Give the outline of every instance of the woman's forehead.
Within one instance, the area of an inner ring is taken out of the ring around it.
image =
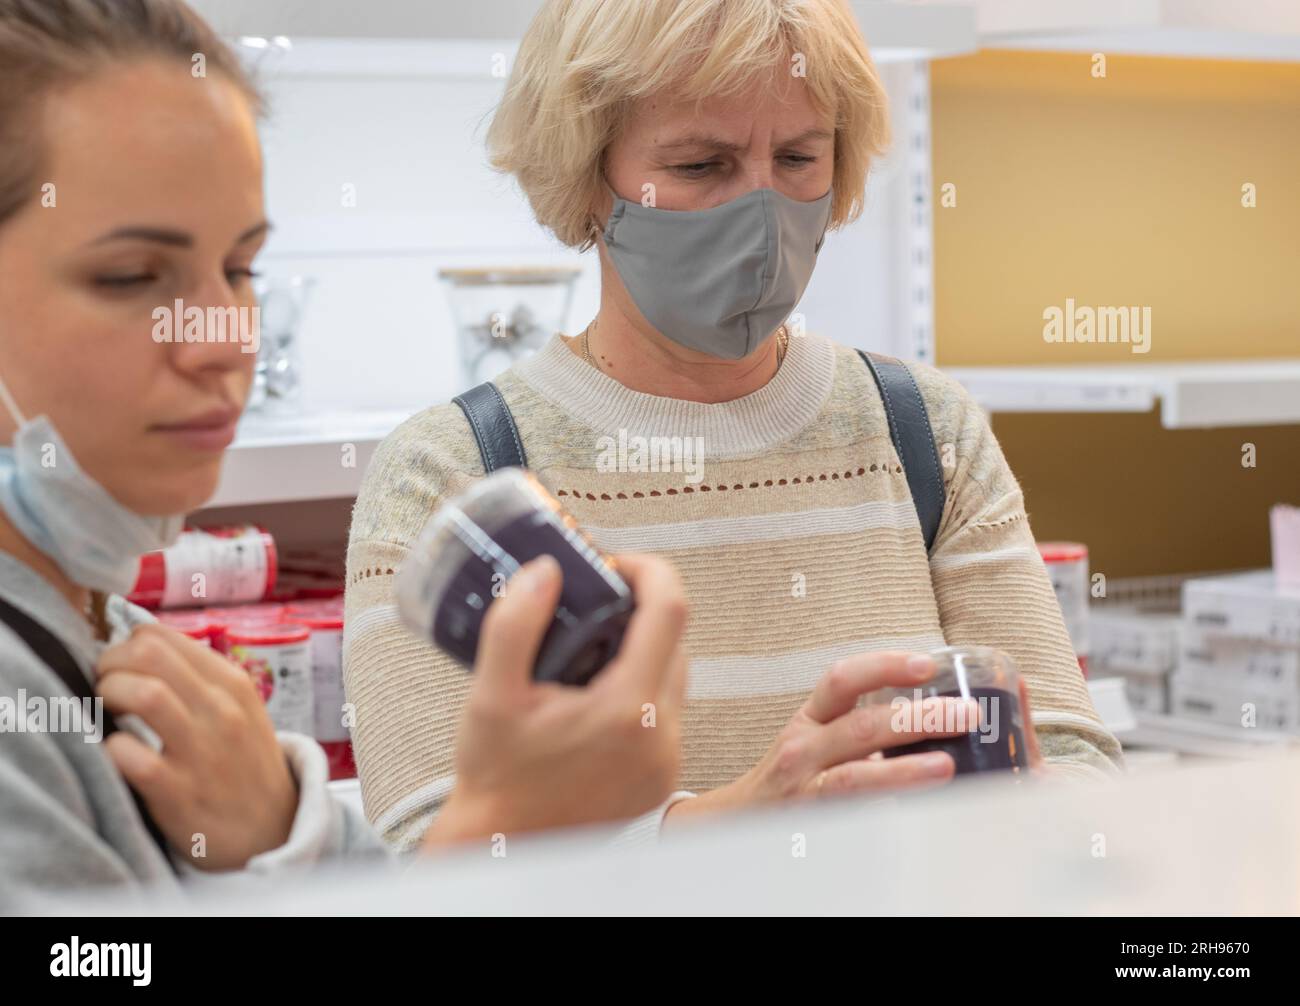
[[[781,88],[772,86],[771,81],[762,81],[744,92],[695,98],[671,94],[650,96],[632,103],[626,123],[659,149],[667,150],[702,146],[741,148],[749,145],[756,126],[762,125],[776,143],[789,143],[833,137],[831,117],[818,109],[806,87],[795,84]]]

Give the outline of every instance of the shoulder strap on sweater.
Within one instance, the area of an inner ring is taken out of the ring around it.
[[[889,424],[891,438],[904,470],[921,526],[927,551],[932,548],[941,520],[945,502],[945,492],[941,467],[925,402],[910,371],[904,363],[894,358],[858,350],[859,354],[867,365],[879,389]]]
[[[927,551],[933,546],[944,508],[945,494],[941,469],[927,410],[922,396],[909,369],[900,360],[859,350],[881,393],[894,446],[903,466],[920,522]],[[464,412],[473,432],[487,474],[506,466],[527,467],[526,457],[515,422],[499,390],[490,382],[485,382],[452,399]]]
[[[509,466],[527,467],[526,457],[516,425],[503,397],[491,381],[485,382],[454,398],[454,402],[463,410],[474,434],[486,472],[490,474],[498,468]]]
[[[37,658],[55,674],[74,697],[80,700],[95,700],[95,694],[85,674],[67,647],[49,630],[22,611],[0,598],[0,621],[7,625],[27,646]],[[174,869],[166,840],[138,794],[130,790],[143,824],[168,863]],[[102,737],[106,738],[118,729],[112,715],[104,708],[101,714]]]

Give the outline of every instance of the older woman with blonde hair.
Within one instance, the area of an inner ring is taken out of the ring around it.
[[[808,796],[943,783],[954,775],[953,761],[943,753],[879,757],[905,741],[862,696],[926,679],[933,665],[918,654],[945,645],[979,644],[1009,652],[1026,678],[1041,755],[1054,775],[1105,776],[1118,770],[1121,750],[1095,714],[1026,516],[1022,495],[982,412],[956,383],[931,368],[870,360],[820,334],[791,334],[785,323],[806,287],[825,235],[860,214],[869,164],[887,143],[886,97],[846,0],[547,0],[525,37],[486,140],[493,165],[515,177],[540,223],[566,245],[599,252],[602,285],[599,312],[577,337],[557,336],[493,382],[515,429],[513,460],[529,465],[604,549],[638,549],[666,557],[683,577],[692,612],[685,638],[691,676],[682,717],[681,791],[636,825],[642,835],[698,814]],[[425,832],[455,782],[454,739],[471,681],[448,655],[407,635],[397,621],[391,574],[439,503],[483,476],[490,463],[467,416],[476,400],[466,398],[421,412],[391,435],[376,454],[355,509],[349,548],[347,685],[357,711],[355,738],[367,813],[392,844],[408,848]],[[611,445],[652,441],[698,447],[697,464],[677,472]],[[928,421],[922,450],[899,436]]]

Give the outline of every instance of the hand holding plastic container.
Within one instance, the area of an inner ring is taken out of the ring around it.
[[[484,618],[493,600],[500,596],[514,573],[525,563],[544,554],[552,555],[561,567],[563,580],[560,598],[552,622],[541,643],[534,669],[535,680],[575,685],[586,685],[617,653],[635,605],[630,588],[616,570],[616,561],[596,551],[561,505],[532,474],[518,468],[504,468],[483,479],[461,495],[447,502],[430,520],[399,571],[397,581],[398,606],[407,625],[424,639],[431,640],[468,667],[473,667]]]
[[[933,697],[957,697],[975,700],[979,709],[978,722],[969,724],[970,731],[955,737],[939,738],[884,750],[885,757],[941,751],[949,754],[955,762],[957,775],[1007,770],[1017,774],[1026,773],[1030,766],[1030,751],[1026,736],[1020,676],[1011,658],[1004,653],[988,647],[946,647],[929,652],[936,665],[935,675],[921,687],[882,689],[871,694],[869,702],[892,705],[897,716],[920,715],[921,699]],[[898,725],[900,729],[917,729],[919,725],[909,722]],[[952,730],[954,725],[945,724],[935,729]]]

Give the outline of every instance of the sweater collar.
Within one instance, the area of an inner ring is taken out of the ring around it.
[[[821,410],[832,390],[835,366],[835,346],[826,338],[810,334],[791,338],[785,357],[773,378],[761,388],[739,398],[719,403],[702,403],[634,391],[577,356],[558,333],[530,357],[516,365],[513,372],[544,397],[601,433],[616,436],[623,429],[631,436],[702,437],[705,457],[721,459],[758,454],[793,437],[810,423]]]

